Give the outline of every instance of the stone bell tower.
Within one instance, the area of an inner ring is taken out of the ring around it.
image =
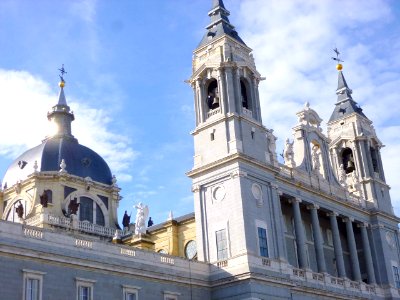
[[[338,87],[336,93],[338,98],[334,110],[328,123],[328,136],[330,140],[330,153],[333,167],[340,183],[348,188],[349,192],[366,199],[368,206],[388,213],[393,214],[388,186],[385,181],[384,171],[381,158],[380,149],[384,146],[377,136],[371,121],[367,118],[362,109],[352,98],[352,91],[348,86],[342,71],[343,66],[339,63],[337,66],[338,74]]]
[[[275,170],[277,163],[275,147],[275,138],[271,131],[262,125],[258,87],[259,82],[263,79],[257,71],[251,49],[242,40],[228,18],[229,14],[222,0],[213,0],[212,8],[209,12],[210,23],[206,28],[206,33],[194,53],[193,60],[193,73],[188,82],[193,87],[196,117],[196,126],[192,134],[194,138],[194,168],[187,174],[193,181],[199,260],[214,262],[221,261],[247,253],[258,253],[258,246],[252,241],[256,240],[257,228],[266,228],[268,218],[264,211],[258,208],[265,206],[266,199],[270,193],[270,185],[265,177],[272,176],[264,170]],[[236,236],[244,237],[239,239],[233,238]]]

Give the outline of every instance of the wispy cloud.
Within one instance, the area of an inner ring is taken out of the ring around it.
[[[13,159],[27,149],[40,143],[49,132],[50,127],[46,115],[47,111],[58,102],[57,95],[45,81],[26,72],[0,69],[0,99],[3,99],[8,111],[0,119],[0,128],[2,128],[2,142],[0,146],[0,155]],[[109,126],[114,118],[102,109],[91,107],[76,99],[69,99],[67,90],[67,100],[72,110],[76,111],[76,119],[73,123],[73,133],[81,143],[93,149],[104,157],[120,181],[131,181],[130,168],[138,153],[130,146],[130,138],[112,131]]]

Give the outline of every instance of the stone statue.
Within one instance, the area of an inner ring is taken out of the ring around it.
[[[22,201],[19,201],[19,205],[17,206],[15,210],[19,218],[22,219],[23,217],[24,212],[24,208],[21,202]]]
[[[127,211],[125,211],[122,222],[124,228],[128,228],[130,223],[131,215],[129,215],[128,216]]]
[[[344,169],[344,167],[342,163],[339,167],[338,173],[339,181],[340,184],[345,187],[346,185],[346,177],[347,179],[346,173]]]
[[[287,138],[285,144],[284,152],[283,153],[285,165],[291,167],[295,167],[294,156],[293,146],[294,142],[290,142],[289,138]]]
[[[320,154],[318,150],[319,150],[319,146],[318,145],[314,145],[312,148],[312,155],[311,153],[312,160],[312,164],[313,170],[317,173],[319,173],[320,169]]]
[[[70,215],[76,215],[79,207],[80,205],[80,203],[78,203],[78,199],[76,197],[72,200],[70,200],[70,202],[68,206],[68,211]]]
[[[40,203],[44,208],[48,207],[48,203],[49,201],[48,196],[46,190],[45,192],[44,190],[42,195],[40,195]]]
[[[150,216],[148,222],[147,227],[151,227],[154,223],[152,219],[151,218]]]
[[[134,206],[137,210],[135,225],[135,234],[142,234],[146,233],[146,225],[145,223],[148,217],[149,211],[148,206],[143,204],[140,201],[139,204],[138,204]]]

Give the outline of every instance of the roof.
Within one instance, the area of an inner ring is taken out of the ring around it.
[[[15,184],[17,181],[25,179],[34,172],[34,165],[36,160],[38,168],[37,172],[50,171],[59,171],[61,160],[64,159],[66,166],[66,171],[70,174],[84,178],[89,177],[94,181],[110,185],[112,184],[112,175],[109,167],[102,157],[89,148],[78,143],[76,139],[70,138],[63,136],[61,137],[57,136],[43,141],[40,145],[28,150],[13,161],[7,170],[3,180],[3,184],[9,187]]]
[[[239,42],[245,45],[243,41],[239,36],[235,28],[230,22],[228,18],[230,12],[226,9],[224,4],[222,0],[213,0],[213,6],[211,10],[210,10],[208,14],[212,22],[206,27],[207,31],[203,37],[198,47],[204,46],[209,43],[216,38],[223,37],[221,36],[227,35]]]
[[[338,96],[337,101],[335,105],[335,108],[330,118],[329,123],[345,117],[346,116],[351,114],[356,113],[366,118],[367,118],[363,112],[361,107],[354,101],[351,95],[352,91],[348,86],[342,71],[339,71],[338,76],[338,87],[336,93]]]

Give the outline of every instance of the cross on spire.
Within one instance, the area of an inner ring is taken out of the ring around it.
[[[60,71],[61,75],[59,75],[61,82],[65,82],[64,78],[64,74],[67,74],[66,70],[65,72],[64,64],[61,65],[63,66],[59,69],[58,70]]]
[[[336,47],[334,47],[336,48],[332,50],[336,53],[336,57],[333,57],[331,58],[339,63],[344,61],[339,58],[340,54],[340,53]]]

